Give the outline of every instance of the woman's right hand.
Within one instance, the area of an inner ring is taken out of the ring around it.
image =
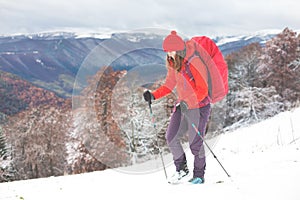
[[[151,101],[155,99],[151,92],[148,90],[143,93],[144,100],[150,103],[151,103]]]

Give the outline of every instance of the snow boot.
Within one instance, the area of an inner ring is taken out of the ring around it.
[[[182,169],[178,171],[175,172],[174,175],[169,178],[168,182],[172,184],[177,184],[181,182],[184,177],[188,176],[189,172],[189,170],[186,163],[182,166]]]
[[[204,180],[206,179],[198,177],[194,177],[188,181],[190,182],[188,183],[195,184],[202,184],[206,181]]]

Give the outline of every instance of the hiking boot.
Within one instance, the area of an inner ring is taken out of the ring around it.
[[[178,183],[185,177],[189,174],[189,170],[187,166],[187,164],[184,164],[182,169],[178,171],[175,172],[173,176],[170,177],[168,181],[169,183],[174,184]]]
[[[195,184],[202,184],[206,181],[204,180],[206,179],[198,177],[194,177],[188,181],[190,182],[188,183]]]

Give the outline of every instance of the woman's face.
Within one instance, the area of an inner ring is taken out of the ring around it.
[[[183,51],[171,51],[167,52],[167,62],[168,66],[169,66],[173,68],[179,72],[181,69],[181,65],[182,67],[183,60],[185,56],[185,50]]]
[[[175,59],[176,51],[169,51],[171,52],[167,52],[167,55],[172,58],[173,58],[174,61]]]

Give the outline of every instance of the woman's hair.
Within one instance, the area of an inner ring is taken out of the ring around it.
[[[180,71],[183,63],[184,58],[186,54],[186,51],[184,50],[180,51],[176,51],[175,58],[175,59],[172,57],[168,55],[167,54],[166,64],[167,68],[171,67],[175,69],[178,73]]]

